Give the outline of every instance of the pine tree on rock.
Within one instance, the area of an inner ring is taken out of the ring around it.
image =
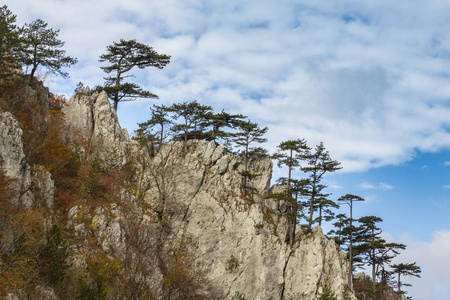
[[[69,254],[66,243],[62,236],[61,230],[57,225],[53,225],[50,231],[47,232],[46,239],[46,244],[41,246],[39,250],[39,261],[40,271],[41,275],[45,278],[50,285],[55,287],[61,284],[66,276],[66,270],[71,266],[66,262],[68,258]]]
[[[403,286],[411,286],[410,284],[402,283],[401,280],[401,275],[406,276],[412,276],[420,278],[421,269],[420,266],[417,266],[415,261],[414,263],[403,263],[391,265],[392,271],[393,274],[397,274],[398,277],[397,282],[397,291],[398,293],[402,293],[401,288]]]
[[[405,245],[397,243],[388,243],[385,239],[381,238],[382,231],[376,224],[383,221],[381,218],[373,216],[366,216],[358,219],[358,221],[364,229],[362,235],[363,242],[356,247],[358,252],[366,256],[366,263],[372,267],[372,293],[375,300],[376,294],[376,279],[385,265],[389,264],[394,257],[399,254],[398,250],[407,248]]]
[[[251,147],[251,144],[256,143],[263,143],[267,141],[267,139],[262,137],[268,132],[268,127],[260,128],[257,123],[253,123],[249,120],[247,121],[242,121],[238,122],[237,127],[238,132],[234,133],[232,137],[233,141],[238,147],[243,148],[242,154],[244,157],[244,171],[240,172],[243,177],[243,182],[242,186],[245,193],[248,194],[252,194],[255,192],[253,187],[249,186],[249,182],[256,177],[260,175],[249,172],[249,165],[250,157],[254,155],[261,155],[266,153],[265,149],[258,147]]]
[[[295,240],[295,235],[297,219],[297,211],[299,207],[298,202],[293,198],[292,189],[292,173],[296,168],[300,166],[300,161],[305,157],[303,156],[311,150],[306,144],[305,139],[298,139],[296,140],[290,140],[283,142],[278,145],[278,151],[271,158],[278,160],[277,164],[279,168],[285,166],[288,168],[288,177],[283,179],[286,183],[286,195],[284,195],[288,204],[288,210],[287,214],[288,224],[288,230],[285,241],[288,244],[292,246]]]
[[[340,246],[344,244],[344,232],[345,228],[349,226],[349,218],[344,214],[339,214],[334,218],[338,220],[332,225],[337,229],[335,230],[331,230],[327,235],[332,238],[334,238],[335,242],[338,246]]]
[[[319,226],[322,226],[322,221],[330,221],[334,219],[335,215],[335,214],[331,209],[331,208],[338,209],[339,207],[340,206],[333,201],[327,198],[332,194],[323,194],[322,196],[318,197],[316,202],[315,209],[318,210],[319,214],[315,221],[319,222]]]
[[[361,217],[358,221],[364,226],[365,233],[364,237],[365,243],[359,246],[361,252],[367,252],[368,259],[368,263],[372,266],[372,291],[374,299],[376,294],[376,281],[377,269],[382,265],[377,259],[376,250],[383,248],[383,242],[385,241],[380,238],[381,230],[376,224],[382,221],[382,219],[378,217],[372,216]]]
[[[117,111],[118,103],[126,101],[132,101],[138,98],[157,98],[158,96],[148,91],[144,90],[135,83],[124,82],[125,78],[133,77],[133,75],[124,75],[128,72],[135,68],[143,69],[147,67],[154,67],[161,69],[167,65],[170,61],[170,56],[163,54],[159,54],[151,47],[133,40],[125,40],[121,39],[119,43],[113,41],[113,45],[107,46],[107,53],[100,56],[100,62],[110,62],[109,66],[100,68],[108,74],[112,73],[113,75],[105,78],[105,87],[96,87],[96,90],[105,90],[108,94],[109,98],[113,101],[115,110]]]
[[[329,153],[325,148],[322,143],[318,144],[313,152],[311,152],[304,156],[304,159],[308,165],[301,167],[301,170],[309,175],[310,183],[310,189],[309,212],[310,213],[309,220],[308,229],[311,230],[314,219],[313,218],[314,206],[319,198],[323,196],[322,191],[326,186],[320,184],[323,177],[326,173],[334,172],[341,169],[339,162],[331,159]]]
[[[143,123],[140,123],[134,139],[139,141],[143,145],[149,143],[151,144],[150,149],[150,155],[154,156],[155,152],[155,148],[159,150],[163,145],[168,135],[169,130],[168,126],[173,123],[169,116],[169,107],[162,105],[154,105],[150,108],[151,112],[151,119]]]
[[[189,102],[185,102],[177,104],[173,104],[169,109],[169,111],[174,113],[173,118],[176,119],[182,118],[182,123],[175,125],[172,129],[175,133],[179,133],[179,137],[184,143],[184,153],[187,154],[187,143],[190,133],[196,128],[195,124],[204,122],[205,117],[208,113],[212,112],[212,107],[210,106],[199,104],[196,100]]]
[[[53,74],[62,76],[64,78],[68,78],[68,73],[61,70],[64,67],[69,67],[77,62],[77,59],[66,55],[66,51],[61,49],[65,43],[57,39],[60,30],[55,30],[46,27],[49,25],[40,19],[38,19],[29,24],[26,24],[21,35],[24,46],[20,59],[21,63],[26,66],[31,66],[31,70],[29,83],[32,83],[35,73],[40,65],[41,66],[49,69]]]
[[[349,267],[348,274],[349,272],[348,282],[348,286],[350,290],[353,290],[353,282],[352,278],[353,266],[353,255],[352,251],[353,237],[353,218],[352,214],[353,202],[357,202],[364,201],[362,197],[355,195],[350,194],[346,194],[346,195],[339,198],[338,201],[349,205],[350,209],[350,219],[349,217],[350,222],[349,227],[350,227],[349,238]]]
[[[21,30],[15,23],[16,21],[16,16],[10,11],[6,5],[0,7],[0,87],[7,87],[12,85],[14,76],[17,72],[18,69],[20,74],[19,56],[22,43],[20,38]]]
[[[205,134],[207,140],[211,140],[222,144],[230,150],[229,139],[231,135],[230,132],[224,129],[228,128],[232,129],[237,127],[240,121],[245,120],[246,116],[239,114],[231,114],[226,112],[223,110],[219,113],[210,113],[206,115],[206,127],[211,128]]]

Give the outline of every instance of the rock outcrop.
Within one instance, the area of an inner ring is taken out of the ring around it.
[[[242,196],[241,185],[244,166],[242,158],[226,152],[222,146],[217,146],[214,142],[191,141],[187,155],[181,155],[183,146],[181,142],[168,142],[144,172],[147,185],[144,199],[150,204],[157,203],[160,192],[155,181],[155,173],[160,172],[168,175],[166,189],[171,192],[169,200],[179,209],[171,215],[171,225],[174,235],[189,237],[197,266],[201,267],[215,286],[220,286],[229,300],[237,292],[249,299],[315,299],[327,285],[340,297],[347,281],[347,271],[345,255],[338,249],[333,241],[326,238],[317,226],[310,234],[300,234],[293,248],[284,243],[287,223],[285,218],[280,212],[278,203],[271,199],[264,199],[269,190],[273,162],[267,157],[257,157],[252,160],[250,172],[260,174],[251,184],[258,191],[258,196]]]
[[[0,161],[1,167],[6,173],[6,175],[16,180],[16,189],[18,192],[16,202],[19,200],[28,204],[32,201],[32,197],[30,189],[31,185],[31,169],[27,162],[23,149],[22,136],[22,130],[14,117],[8,112],[0,112]]]
[[[119,155],[122,163],[126,161],[129,151],[128,141],[129,137],[126,129],[122,129],[119,124],[116,112],[109,102],[106,92],[96,92],[92,93],[87,86],[82,92],[78,93],[71,98],[63,109],[68,128],[67,129],[69,140],[75,143],[85,143],[88,145],[96,144],[96,149],[103,149],[93,154],[105,159],[109,155]]]
[[[24,206],[29,208],[34,204],[35,198],[35,194],[39,193],[41,202],[39,204],[53,210],[54,184],[49,172],[43,168],[39,166],[32,168],[29,165],[23,149],[22,134],[23,132],[15,118],[8,112],[0,112],[0,169],[5,171],[6,175],[15,180],[13,183],[16,187],[17,195],[13,200],[16,204],[20,202]]]
[[[265,198],[269,193],[273,162],[266,156],[251,157],[249,164],[250,172],[258,175],[249,183],[255,190],[255,194],[245,195],[242,186],[243,157],[227,152],[224,147],[205,141],[189,141],[187,154],[182,142],[168,142],[153,158],[136,143],[129,140],[128,134],[119,125],[116,113],[109,102],[106,93],[92,93],[86,89],[70,99],[64,108],[67,140],[77,144],[84,143],[92,145],[92,154],[105,159],[112,153],[119,154],[121,163],[132,162],[137,172],[132,177],[134,192],[124,190],[115,202],[99,205],[95,209],[79,202],[68,210],[66,228],[80,242],[70,245],[74,265],[83,265],[82,255],[91,252],[93,244],[120,260],[130,259],[127,264],[142,263],[126,245],[135,237],[146,246],[157,240],[155,249],[164,249],[170,241],[178,240],[185,244],[192,256],[193,266],[201,271],[213,288],[221,291],[221,299],[232,299],[236,294],[254,300],[307,300],[316,299],[327,286],[341,299],[347,279],[347,263],[344,255],[332,240],[326,238],[318,226],[310,232],[299,232],[292,248],[284,243],[287,226],[283,203]],[[23,152],[22,132],[18,123],[11,114],[4,112],[0,114],[0,143],[1,167],[9,176],[18,179],[21,201],[31,204],[36,194],[49,209],[53,208],[54,186],[49,173],[42,167],[36,166],[30,167]],[[151,280],[157,285],[161,283],[162,275],[156,271],[160,257],[149,257],[152,268]]]

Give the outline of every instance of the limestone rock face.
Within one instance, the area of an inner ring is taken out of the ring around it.
[[[258,193],[252,196],[242,194],[242,177],[239,173],[244,170],[243,158],[226,152],[222,146],[218,146],[213,142],[193,141],[188,145],[189,151],[185,155],[181,154],[184,145],[180,142],[169,142],[156,156],[151,163],[147,160],[147,166],[142,166],[143,178],[140,183],[145,191],[145,199],[149,204],[164,210],[169,217],[173,235],[177,237],[187,237],[192,243],[192,248],[197,266],[202,269],[214,285],[222,289],[226,298],[230,299],[238,293],[243,295],[248,299],[315,299],[321,292],[324,286],[328,285],[341,300],[344,286],[347,281],[347,266],[344,254],[329,240],[322,233],[320,227],[316,227],[310,234],[300,236],[292,249],[284,243],[287,226],[287,222],[281,211],[283,206],[273,200],[264,198],[269,190],[272,168],[272,161],[267,157],[256,157],[251,159],[250,172],[261,175],[249,183]],[[160,202],[160,194],[165,194],[165,203]],[[164,176],[164,190],[160,187]]]
[[[116,112],[113,108],[108,99],[106,92],[96,92],[92,94],[88,87],[82,92],[74,95],[63,109],[67,126],[68,137],[73,142],[80,143],[82,138],[89,143],[93,144],[102,149],[97,155],[107,158],[106,156],[115,153],[121,157],[122,162],[126,161],[129,150],[128,142],[129,138],[127,131],[122,129],[119,124]]]
[[[28,205],[31,204],[33,197],[30,190],[31,184],[31,168],[26,162],[26,158],[23,150],[22,135],[22,130],[19,125],[10,112],[0,112],[0,168],[4,170],[8,176],[17,180],[16,185],[16,189],[18,193],[16,201],[20,200]]]
[[[342,251],[338,250],[333,240],[327,239],[322,233],[321,228],[318,226],[312,229],[312,233],[301,235],[294,248],[285,269],[286,285],[286,299],[315,299],[321,291],[325,284],[340,297],[343,291],[343,287],[347,284],[348,273],[345,267],[347,265],[346,256]]]
[[[17,198],[12,200],[17,203],[18,200],[26,207],[31,207],[35,200],[39,198],[39,204],[53,210],[54,194],[54,183],[49,172],[39,165],[32,169],[28,164],[23,150],[22,135],[22,130],[19,124],[9,112],[2,112],[0,115],[0,169],[4,170],[8,176],[16,180],[15,184],[17,193]]]
[[[32,190],[37,199],[41,201],[41,205],[53,211],[54,203],[54,195],[55,187],[53,179],[52,181],[51,175],[44,167],[40,166],[36,166],[33,170],[32,174],[33,178],[34,185]]]

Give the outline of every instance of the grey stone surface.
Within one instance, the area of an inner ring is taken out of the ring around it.
[[[113,108],[108,99],[106,92],[97,93],[99,92],[92,93],[87,86],[84,91],[75,95],[71,98],[63,109],[67,126],[67,136],[70,141],[80,144],[83,143],[93,148],[102,150],[91,153],[100,157],[106,161],[111,159],[115,156],[119,156],[122,163],[127,161],[129,149],[129,137],[126,129],[122,129],[119,124],[116,111]]]

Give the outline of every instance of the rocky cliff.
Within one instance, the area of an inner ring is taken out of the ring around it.
[[[66,230],[73,234],[70,246],[72,266],[87,267],[85,259],[98,246],[122,265],[115,272],[129,276],[162,294],[167,285],[165,279],[174,266],[163,262],[175,261],[199,272],[190,274],[204,283],[205,290],[199,293],[206,295],[211,290],[216,290],[209,299],[315,299],[320,296],[325,287],[329,287],[339,299],[344,299],[343,294],[347,278],[347,263],[344,255],[334,243],[323,235],[320,227],[316,227],[310,232],[300,232],[292,248],[283,242],[287,227],[283,203],[264,198],[269,192],[273,162],[267,157],[252,157],[250,164],[251,172],[261,174],[251,182],[258,194],[244,196],[241,190],[242,178],[240,173],[244,168],[242,157],[229,153],[221,146],[205,141],[189,141],[187,154],[183,152],[183,144],[179,142],[167,142],[154,158],[142,147],[128,138],[126,131],[121,129],[115,112],[109,102],[105,93],[92,93],[87,89],[71,98],[63,109],[67,125],[64,136],[72,143],[78,143],[82,140],[94,143],[93,152],[100,156],[115,152],[119,153],[121,165],[133,165],[127,183],[114,198],[88,209],[89,203],[81,201],[72,205],[66,215]],[[16,120],[8,112],[0,112],[0,153],[2,160],[2,168],[10,176],[18,179],[20,193],[19,198],[28,203],[32,203],[33,195],[30,186],[35,186],[34,193],[42,192],[47,196],[48,208],[52,209],[53,188],[49,173],[39,166],[30,167],[24,154],[21,138],[21,130]],[[180,260],[176,255],[180,249],[185,249]],[[356,299],[352,294],[346,299]],[[151,271],[145,273],[145,265]]]

